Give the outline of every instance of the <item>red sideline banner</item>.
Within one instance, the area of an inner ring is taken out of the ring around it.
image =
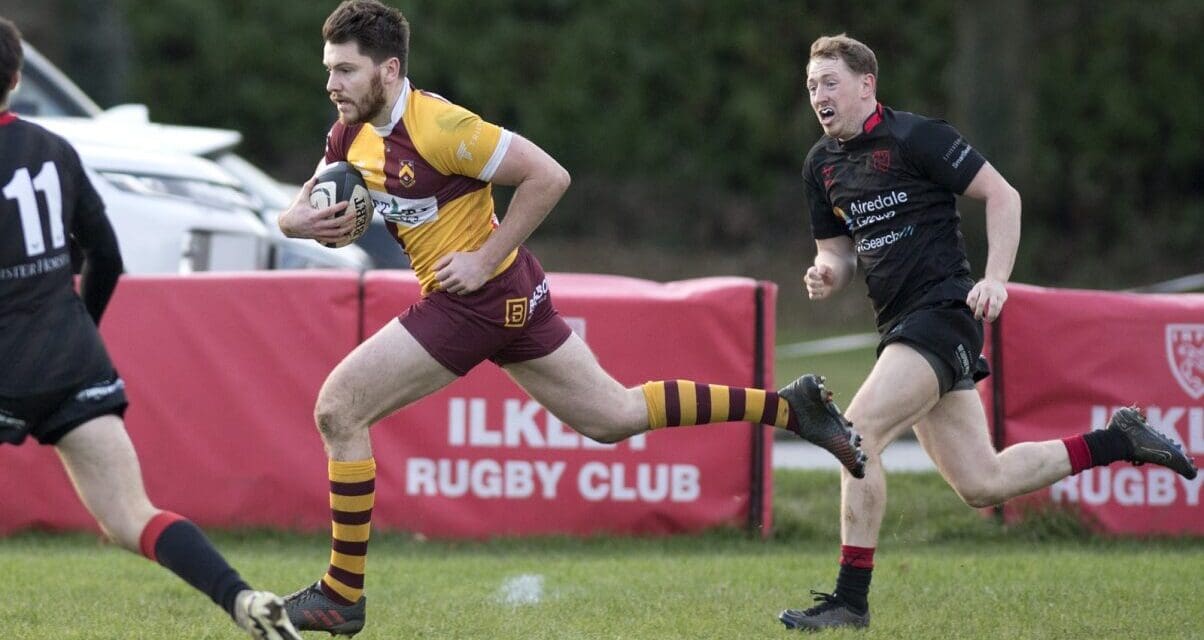
[[[149,495],[157,504],[212,527],[262,527],[315,531],[329,529],[326,459],[312,419],[313,404],[324,377],[348,351],[419,298],[417,281],[407,271],[365,274],[282,273],[123,278],[101,328],[131,399],[126,423],[140,457]],[[374,527],[444,537],[480,537],[529,534],[666,533],[756,523],[768,529],[771,498],[767,428],[743,424],[677,429],[607,446],[584,439],[532,401],[498,367],[486,362],[459,382],[379,423],[372,431],[378,474]],[[627,385],[669,377],[741,386],[765,386],[772,377],[773,312],[776,292],[773,285],[740,278],[718,278],[663,284],[617,277],[554,274],[549,276],[553,301],[616,379]],[[29,441],[22,447],[0,447],[0,482],[39,488],[31,492],[10,492],[0,512],[0,534],[28,528],[97,529],[71,488],[53,451]]]
[[[992,416],[998,445],[1060,438],[1104,427],[1114,409],[1136,403],[1145,409],[1150,424],[1180,444],[1199,466],[1204,462],[1204,294],[1159,295],[1052,289],[1010,284],[1008,303],[990,338],[994,376],[980,387]],[[1071,506],[1102,531],[1120,534],[1204,534],[1204,510],[1200,500],[1204,474],[1190,481],[1161,466],[1118,464],[1090,469],[1005,505],[1005,518],[1015,518],[1021,510],[1040,502]]]
[[[200,274],[184,277],[123,276],[100,326],[131,403],[125,417],[130,437],[138,451],[147,491],[158,507],[182,513],[203,526],[266,526],[314,530],[327,526],[328,483],[313,471],[325,468],[326,458],[313,422],[313,402],[327,373],[357,343],[359,283],[355,275],[312,272],[276,272],[237,275]],[[0,534],[27,528],[99,530],[77,498],[53,449],[29,439],[21,447],[0,446],[0,483],[34,489],[6,493],[0,513]]]

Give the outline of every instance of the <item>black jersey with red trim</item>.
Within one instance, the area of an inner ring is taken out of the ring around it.
[[[963,192],[986,161],[954,128],[944,121],[886,108],[880,104],[863,125],[863,133],[844,143],[824,135],[806,156],[803,173],[813,235],[818,241],[843,235],[852,238],[876,313],[879,330],[884,331],[906,311],[945,300],[964,299],[973,285],[954,197]]]
[[[116,258],[116,269],[120,270],[119,251],[101,200],[85,174],[76,151],[60,137],[6,112],[0,114],[0,395],[9,397],[65,389],[106,375],[113,369],[88,308],[75,291],[69,243],[74,239],[86,255],[98,251]],[[112,291],[110,286],[98,303],[97,317]]]

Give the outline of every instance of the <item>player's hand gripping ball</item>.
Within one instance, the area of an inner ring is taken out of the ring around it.
[[[322,242],[327,247],[342,247],[352,243],[366,232],[371,221],[373,210],[372,201],[366,185],[359,171],[349,163],[340,161],[325,167],[317,176],[317,182],[310,193],[310,205],[317,209],[325,208],[340,202],[349,202],[348,207],[341,212],[335,213],[336,217],[349,213],[355,216],[355,226],[350,234],[334,243]]]

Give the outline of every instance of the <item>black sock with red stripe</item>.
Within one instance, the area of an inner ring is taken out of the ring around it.
[[[864,614],[868,609],[868,593],[872,577],[874,549],[847,545],[842,545],[841,550],[840,569],[836,585],[836,595],[847,604],[858,614]]]
[[[195,524],[179,515],[168,511],[161,511],[148,522],[140,537],[140,550],[144,556],[168,569],[193,587],[204,593],[233,618],[235,599],[238,593],[250,587],[227,562]]]
[[[1114,430],[1103,429],[1091,431],[1082,436],[1091,454],[1093,463],[1097,466],[1109,464],[1116,461],[1133,459],[1134,453],[1132,444],[1124,434]]]
[[[1061,439],[1068,452],[1072,476],[1090,467],[1105,466],[1116,461],[1133,459],[1134,453],[1132,444],[1122,433],[1107,429],[1103,429]]]

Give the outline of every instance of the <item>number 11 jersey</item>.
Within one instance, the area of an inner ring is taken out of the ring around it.
[[[75,292],[69,242],[71,236],[87,247],[90,239],[111,232],[103,203],[84,172],[77,152],[63,139],[8,112],[0,112],[0,396],[11,397],[69,388],[113,369],[88,310]]]

